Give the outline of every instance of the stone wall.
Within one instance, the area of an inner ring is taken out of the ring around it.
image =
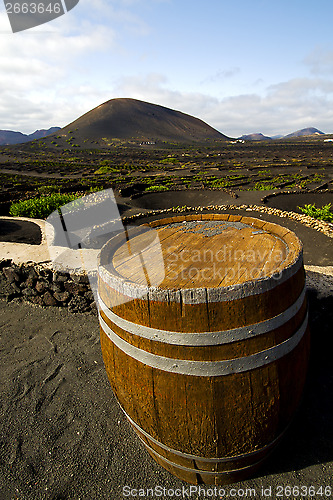
[[[70,312],[88,312],[92,314],[97,314],[97,309],[89,282],[88,276],[84,274],[73,274],[52,269],[46,265],[29,262],[19,265],[15,264],[12,260],[7,259],[5,260],[0,260],[0,297],[9,301],[18,298],[29,301],[33,304],[41,306],[62,306],[67,307]]]

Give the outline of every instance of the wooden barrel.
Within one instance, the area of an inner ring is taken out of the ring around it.
[[[147,248],[144,258],[138,259],[138,252],[128,252],[128,237],[116,236],[101,249],[99,268],[101,345],[106,370],[113,390],[130,423],[152,457],[172,474],[190,483],[225,484],[251,476],[278,442],[294,416],[300,401],[305,380],[309,353],[309,338],[305,282],[301,242],[289,229],[254,218],[222,214],[177,216],[149,223],[158,236]],[[137,272],[141,262],[159,263],[158,252],[163,254],[164,270],[159,286],[151,286],[151,271]],[[132,248],[142,248],[139,235],[132,238]]]

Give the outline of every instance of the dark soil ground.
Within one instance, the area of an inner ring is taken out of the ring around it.
[[[267,199],[267,201],[262,201],[263,194],[258,191],[236,191],[237,199],[227,193],[222,191],[211,191],[203,189],[199,191],[193,190],[189,190],[182,192],[174,191],[155,193],[147,193],[138,196],[127,202],[132,206],[149,210],[170,208],[176,206],[181,206],[185,205],[190,207],[233,204],[233,205],[250,204],[262,205],[281,209],[287,211],[301,212],[298,207],[307,204],[314,204],[318,207],[331,203],[333,207],[333,192],[317,193],[311,193],[307,192],[292,194],[278,194]]]
[[[62,309],[34,307],[28,304],[0,301],[0,322],[1,326],[0,351],[2,399],[0,409],[0,500],[89,500],[93,499],[122,500],[125,486],[133,490],[161,487],[171,491],[161,498],[174,498],[172,490],[190,486],[176,479],[153,461],[145,451],[119,409],[108,382],[100,351],[98,320],[87,314],[71,314]],[[283,489],[290,486],[309,491],[311,485],[317,493],[302,498],[331,498],[319,492],[333,486],[333,407],[332,403],[333,373],[331,360],[332,344],[333,278],[309,272],[308,277],[312,349],[308,380],[302,404],[293,424],[282,442],[254,478],[224,487],[226,493],[222,498],[236,497],[231,488],[241,489],[252,488],[256,491],[256,498],[263,498],[262,489],[272,488],[272,498],[288,498]],[[193,491],[191,499],[196,500],[204,497]]]
[[[311,193],[283,194],[278,195],[268,199],[265,203],[265,205],[281,209],[281,210],[292,211],[300,213],[299,206],[303,207],[307,204],[314,204],[319,207],[326,205],[330,203],[333,210],[333,192],[329,193]]]
[[[69,143],[67,150],[42,141],[0,148],[0,215],[7,215],[12,202],[56,192],[79,192],[83,194],[92,190],[111,188],[127,197],[157,190],[179,190],[200,189],[219,190],[235,199],[240,191],[261,193],[262,197],[272,192],[280,192],[286,190],[298,190],[312,192],[322,189],[333,190],[333,148],[331,144],[318,140],[291,141],[249,142],[244,144],[228,142],[210,145],[199,145],[183,147],[169,144],[162,147],[126,147],[122,145],[104,149],[85,149],[81,146],[73,148]]]
[[[155,193],[146,193],[134,198],[131,202],[132,206],[139,208],[150,210],[171,208],[177,206],[184,206],[184,205],[192,207],[213,205],[234,204],[236,200],[232,196],[227,193],[222,191],[194,190],[187,190],[183,192],[174,191]]]
[[[34,245],[39,245],[42,240],[42,234],[39,226],[31,222],[18,220],[14,221],[12,220],[0,219],[0,241],[5,242],[3,241],[18,243],[22,243]]]

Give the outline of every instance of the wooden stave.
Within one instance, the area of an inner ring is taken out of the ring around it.
[[[104,303],[108,305],[115,303],[114,296],[120,297],[121,304],[112,308],[117,315],[133,322],[154,328],[159,328],[162,321],[163,329],[184,332],[190,331],[191,326],[196,332],[214,331],[235,328],[256,323],[259,308],[262,320],[268,319],[281,313],[295,302],[304,288],[305,276],[304,267],[300,266],[298,270],[287,280],[281,283],[273,278],[271,280],[275,286],[260,294],[253,294],[237,299],[228,300],[212,302],[201,302],[197,304],[186,304],[180,301],[170,301],[167,313],[163,303],[170,300],[167,294],[161,295],[158,291],[149,295],[134,299],[127,295],[112,291],[109,285],[99,274],[99,293]],[[245,317],[239,317],[240,309]]]
[[[245,458],[240,461],[236,459],[227,464],[215,464],[217,475],[198,473],[198,469],[205,470],[205,462],[196,459],[194,472],[183,471],[180,467],[193,468],[193,461],[161,450],[148,439],[145,444],[147,450],[157,462],[176,476],[188,482],[212,484],[225,484],[247,478],[253,471],[257,469],[276,445],[282,435],[294,417],[299,405],[305,382],[306,372],[305,368],[308,362],[310,334],[308,329],[297,349],[297,352],[292,352],[292,359],[286,357],[274,364],[278,373],[277,377],[280,385],[280,406],[285,409],[280,411],[275,428],[266,429],[266,434],[262,436],[261,446],[265,448],[260,458],[254,456],[254,463],[251,454],[256,448],[250,448],[248,460],[244,452]],[[124,413],[131,412],[133,418],[140,422],[141,426],[152,432],[152,429],[147,428],[147,413],[141,413],[142,422],[139,415],[132,411],[130,407]],[[122,391],[119,391],[119,383],[115,385],[109,370],[107,369],[108,377],[118,400],[124,404]],[[143,406],[147,397],[148,392],[144,391],[143,399],[136,404],[137,408]],[[161,441],[167,443],[167,434],[162,437],[158,434],[154,434]],[[106,352],[103,348],[103,357],[107,367]],[[288,377],[281,376],[285,371],[289,370]],[[141,375],[138,387],[142,386],[143,379]],[[178,423],[177,415],[173,420],[174,424]],[[269,416],[266,421],[271,425],[272,421]],[[202,415],[198,415],[197,422],[201,421]],[[136,389],[129,398],[135,397]],[[156,456],[156,452],[162,452],[160,457]],[[206,454],[202,454],[202,459],[208,458]],[[179,433],[174,441],[179,442]],[[139,434],[136,427],[132,426],[135,432]],[[232,385],[228,385],[232,393]],[[173,461],[173,465],[165,461]],[[290,371],[290,365],[295,367]],[[233,458],[228,455],[223,458]],[[256,436],[256,443],[260,442]],[[143,374],[141,370],[138,376]],[[184,453],[189,450],[183,449]],[[292,386],[290,380],[294,381]],[[100,335],[103,337],[103,330]],[[221,453],[216,453],[220,457]]]
[[[196,400],[196,393],[200,393],[202,398],[209,399],[210,395],[222,394],[226,392],[235,393],[239,396],[237,401],[240,406],[239,388],[246,387],[251,391],[252,383],[255,388],[255,380],[265,380],[268,390],[273,391],[276,401],[270,402],[262,401],[261,393],[246,399],[238,410],[238,416],[240,420],[250,403],[257,407],[262,407],[261,412],[266,415],[266,430],[261,437],[261,446],[271,442],[286,427],[296,411],[304,382],[302,375],[306,372],[305,368],[307,356],[308,331],[301,342],[291,354],[261,369],[257,368],[250,373],[244,373],[204,379],[187,375],[179,375],[167,373],[159,370],[140,366],[140,362],[129,358],[121,352],[117,353],[118,361],[115,366],[118,371],[114,379],[108,363],[108,349],[104,343],[113,344],[105,336],[102,330],[103,355],[109,378],[115,394],[127,413],[132,416],[134,421],[151,435],[176,450],[179,436],[171,436],[167,433],[161,439],[161,428],[157,425],[155,414],[151,415],[151,407],[165,405],[164,397],[170,386],[177,387],[178,395],[171,400],[170,405],[178,404],[179,408],[173,410],[173,415],[166,409],[159,417],[162,429],[167,429],[171,421],[175,425],[182,420],[182,426],[186,425],[187,420],[182,413],[182,407],[186,407],[187,400],[184,396],[195,405],[195,414],[198,422],[202,422],[206,418],[209,411],[213,414],[217,406],[206,401],[202,402]],[[193,436],[191,445],[203,446],[202,450],[196,450],[195,455],[212,455],[214,450],[200,442],[200,432]],[[234,401],[226,400],[219,407],[217,411],[228,415],[232,413],[236,415],[234,408]],[[237,446],[251,446],[250,437],[254,443],[260,442],[256,436],[251,436],[238,441]],[[119,376],[119,361],[123,357],[122,365],[129,364],[130,370],[123,377]],[[149,386],[150,374],[154,379],[155,384],[161,387],[160,392]],[[279,412],[279,408],[269,406],[280,404],[284,408],[284,412]],[[234,433],[244,435],[241,425]],[[228,452],[232,453],[233,443],[228,443]],[[279,387],[270,387],[271,378]],[[133,408],[132,402],[135,397],[137,401],[137,408]],[[186,442],[180,451],[187,452]],[[217,452],[217,457],[226,452],[226,447],[223,451]],[[288,369],[289,379],[282,376]],[[288,368],[287,358],[292,365],[293,369]],[[144,383],[144,394],[139,392]],[[125,386],[129,379],[130,387]],[[260,422],[260,427],[264,427],[264,423]],[[116,352],[119,350],[112,346]],[[178,449],[183,445],[179,444]]]

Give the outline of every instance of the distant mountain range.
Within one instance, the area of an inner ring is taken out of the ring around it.
[[[278,135],[272,137],[266,136],[260,133],[255,133],[241,136],[240,139],[247,141],[257,141],[268,140],[285,139],[303,137],[325,135],[325,133],[315,128],[311,127],[309,128],[305,128],[284,136]]]
[[[5,130],[0,130],[0,145],[7,145],[18,144],[27,142],[45,137],[60,130],[60,127],[52,127],[46,131],[45,129],[37,130],[33,133],[28,135],[24,133]]]

